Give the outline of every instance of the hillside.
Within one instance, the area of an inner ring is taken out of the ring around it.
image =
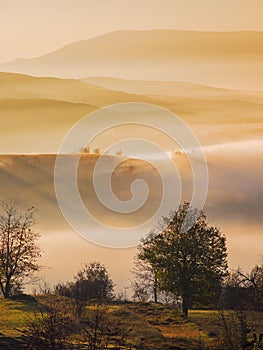
[[[34,148],[34,153],[43,153],[56,152],[61,142],[68,131],[78,120],[99,108],[116,103],[135,102],[148,103],[166,108],[184,120],[191,126],[203,145],[221,143],[229,141],[258,138],[260,134],[263,108],[261,92],[251,91],[228,90],[184,82],[167,82],[157,81],[153,82],[141,81],[120,80],[109,78],[87,78],[88,82],[71,79],[43,78],[11,73],[0,73],[0,99],[2,134],[0,141],[0,147],[1,153],[27,153]],[[147,116],[142,109],[142,120],[147,121]],[[106,147],[102,144],[96,143],[95,147]],[[113,121],[116,116],[112,115]]]
[[[121,347],[118,349],[128,349],[132,350],[139,349],[164,350],[170,349],[179,350],[194,350],[198,349],[209,350],[221,349],[220,345],[224,334],[223,322],[219,311],[205,310],[191,310],[189,316],[189,320],[185,320],[181,318],[179,309],[173,306],[159,304],[136,302],[114,302],[107,305],[109,315],[111,320],[120,322],[126,328],[127,332],[126,341],[128,347]],[[26,333],[28,322],[34,320],[40,311],[45,312],[50,304],[55,310],[60,304],[67,308],[70,308],[70,302],[53,295],[41,295],[37,296],[27,296],[27,298],[18,300],[5,300],[0,297],[0,311],[2,316],[0,319],[0,349],[11,350],[26,349]],[[246,321],[249,325],[253,325],[253,332],[258,335],[262,328],[263,322],[262,313],[256,313],[246,314]],[[88,349],[87,343],[76,333],[70,338],[73,343],[80,339],[81,349]],[[226,311],[228,328],[233,317],[230,311]],[[235,332],[237,327],[233,324],[231,330]],[[92,305],[86,308],[87,314],[92,307]],[[252,334],[250,333],[247,339],[252,340]]]
[[[96,256],[103,256],[102,261],[105,265],[110,267],[114,279],[120,286],[124,286],[128,278],[127,273],[132,267],[132,258],[135,253],[135,249],[112,250],[93,244],[77,235],[68,225],[57,204],[54,189],[54,166],[56,155],[0,155],[0,181],[2,185],[1,197],[19,200],[26,207],[34,206],[39,209],[37,215],[39,223],[37,229],[42,233],[41,242],[44,251],[41,265],[54,268],[43,271],[43,276],[49,281],[54,282],[58,274],[65,280],[70,279],[81,263],[89,259],[96,259]],[[211,223],[219,225],[227,237],[230,265],[235,268],[239,263],[247,269],[254,263],[255,257],[260,256],[262,244],[262,194],[263,188],[261,171],[262,161],[261,143],[255,141],[225,145],[209,146],[205,149],[210,177],[208,197],[206,203],[205,210]],[[137,159],[128,159],[114,171],[112,178],[112,188],[116,196],[121,200],[125,201],[131,198],[131,184],[134,179],[144,179],[149,185],[149,196],[143,208],[130,215],[128,223],[125,216],[106,209],[99,201],[93,189],[92,174],[97,156],[93,155],[85,155],[81,159],[78,169],[78,185],[81,196],[85,204],[97,219],[104,224],[119,227],[136,226],[155,212],[159,205],[162,193],[160,178],[153,165]],[[174,160],[182,181],[182,199],[190,200],[192,193],[192,171],[186,158],[179,154]],[[164,161],[156,159],[155,163],[162,176],[175,184],[172,173]],[[97,233],[103,232],[103,226],[90,224],[87,237],[92,241]],[[70,192],[66,191],[65,198],[74,213],[76,204],[70,197]],[[174,207],[174,198],[171,191],[170,198],[166,198],[166,204],[170,210]],[[69,267],[68,260],[69,253],[72,259]],[[97,181],[104,182],[103,174]],[[114,159],[109,156],[108,160],[114,164]],[[250,232],[249,241],[246,232]],[[76,154],[67,157],[76,157]]]
[[[72,79],[63,79],[44,77],[36,77],[20,74],[6,73],[0,72],[0,99],[48,99],[66,101],[72,103],[83,103],[91,105],[94,107],[99,107],[115,103],[128,102],[133,102],[157,103],[159,102],[146,96],[142,96],[138,94],[116,91],[90,84],[86,84],[78,80]]]
[[[248,101],[252,102],[254,101],[258,102],[263,100],[263,91],[256,91],[227,89],[195,83],[185,81],[151,80],[152,81],[142,80],[137,80],[121,79],[109,77],[88,77],[80,79],[80,80],[89,84],[95,85],[109,89],[148,96],[163,96],[176,98],[177,97],[181,98],[183,97],[199,99],[226,100],[226,99]]]
[[[132,350],[143,346],[152,349],[160,350],[169,348],[178,349],[196,349],[200,341],[211,345],[214,340],[210,340],[208,334],[203,330],[194,322],[187,323],[180,318],[177,311],[170,307],[160,305],[137,303],[119,303],[109,305],[112,319],[118,319],[122,322],[127,325],[128,334],[128,343],[132,345]],[[31,301],[12,301],[0,299],[0,307],[1,315],[4,314],[4,318],[0,317],[0,349],[12,350],[23,349],[23,332],[27,329],[26,325],[29,320],[33,319],[34,313],[45,309],[45,303],[49,300],[42,295]]]

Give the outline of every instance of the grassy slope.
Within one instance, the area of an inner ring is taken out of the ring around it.
[[[142,346],[146,349],[166,349],[177,346],[180,349],[196,349],[199,343],[209,341],[208,334],[193,322],[186,322],[182,320],[174,309],[161,305],[138,303],[121,303],[110,305],[110,311],[113,318],[121,318],[128,328],[130,332],[128,342],[133,345]],[[30,302],[22,302],[0,299],[0,350],[4,341],[11,344],[14,338],[18,340],[21,335],[20,329],[22,332],[26,327],[27,322],[40,307],[45,302],[44,298],[38,297],[38,303]]]
[[[220,324],[220,316],[217,311],[207,310],[190,310],[189,320],[185,320],[181,318],[177,309],[160,304],[131,302],[121,302],[109,304],[109,311],[112,318],[121,319],[129,331],[127,342],[134,349],[145,349],[158,350],[167,349],[188,350],[205,349],[209,350],[214,349],[218,341],[217,336],[221,334],[222,330]],[[41,309],[45,308],[46,302],[51,299],[44,296],[36,297],[37,303],[33,300],[24,302],[7,300],[0,298],[0,349],[18,349],[21,339],[21,331],[25,330],[27,322]],[[263,313],[250,313],[248,317],[250,324],[254,324],[253,332],[260,333],[263,325]]]

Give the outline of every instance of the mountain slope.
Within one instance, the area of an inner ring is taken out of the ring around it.
[[[260,85],[263,89],[263,83],[259,77],[263,70],[262,60],[263,56],[263,33],[259,32],[201,32],[166,30],[154,30],[150,31],[123,31],[113,32],[90,39],[72,43],[55,51],[39,57],[30,59],[19,59],[15,61],[0,65],[0,70],[7,71],[27,73],[40,76],[44,75],[62,77],[109,76],[136,79],[186,80],[210,84],[228,85],[237,86],[241,85],[255,88]]]

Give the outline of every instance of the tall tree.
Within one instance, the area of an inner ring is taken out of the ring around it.
[[[158,269],[160,288],[173,293],[177,298],[181,298],[183,315],[187,317],[189,308],[194,303],[212,302],[215,297],[221,283],[227,272],[227,259],[226,240],[218,228],[208,224],[204,213],[192,208],[189,203],[183,203],[178,210],[174,212],[168,217],[163,217],[163,224],[161,229],[157,231],[152,231],[143,241],[139,248],[138,258],[152,265],[155,270]],[[186,220],[191,221],[192,226],[187,228]]]
[[[26,278],[32,275],[32,272],[38,270],[39,268],[37,261],[40,256],[40,250],[37,244],[37,240],[40,235],[31,229],[36,224],[35,211],[33,207],[24,211],[19,208],[17,202],[13,203],[9,203],[2,201],[0,207],[0,289],[5,298],[9,298],[15,285],[21,286]]]

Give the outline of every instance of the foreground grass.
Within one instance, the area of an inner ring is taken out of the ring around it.
[[[0,298],[0,335],[10,337],[15,337],[20,336],[22,330],[26,328],[26,323],[29,319],[34,313],[39,311],[40,306],[38,302],[33,300],[29,301],[25,301],[21,302]]]
[[[182,319],[177,309],[160,304],[127,302],[128,303],[113,303],[108,306],[111,317],[122,321],[128,331],[128,337],[127,342],[131,347],[131,349],[145,349],[154,350],[171,349],[178,350],[197,350],[199,349],[212,350],[216,349],[221,330],[219,312],[213,311],[191,310],[189,316],[189,320]],[[47,304],[48,297],[41,296],[34,299],[23,301],[18,301],[6,300],[0,297],[0,349],[19,349],[19,343],[23,331],[27,326],[27,322]],[[249,315],[256,326],[255,330],[258,331],[262,330],[263,322],[263,315],[259,313],[253,315]]]

